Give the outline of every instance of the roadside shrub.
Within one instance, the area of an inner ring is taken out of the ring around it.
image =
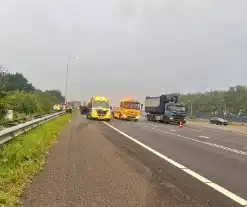
[[[7,114],[7,110],[6,106],[2,103],[0,102],[0,121],[4,119],[5,115]],[[0,100],[1,101],[1,98]]]
[[[194,120],[196,120],[197,117],[195,115],[191,115],[190,114],[189,119]]]
[[[4,99],[4,103],[9,110],[13,110],[18,113],[31,114],[39,113],[43,111],[33,93],[29,93],[22,91],[16,91],[14,92],[10,92]]]
[[[59,100],[55,100],[54,102],[54,97],[48,96],[50,95],[41,91],[35,91],[33,94],[34,98],[38,101],[39,107],[42,109],[43,113],[48,113],[52,111],[52,107],[55,103],[59,103]]]

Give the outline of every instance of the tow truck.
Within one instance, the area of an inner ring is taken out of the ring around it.
[[[138,121],[140,116],[140,102],[136,100],[134,100],[130,98],[124,98],[126,99],[122,99],[120,103],[120,107],[115,110],[114,111],[114,118],[125,120],[129,120]]]

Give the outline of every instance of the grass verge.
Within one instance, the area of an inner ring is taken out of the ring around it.
[[[57,135],[64,127],[68,122],[71,117],[68,113],[59,117],[49,121],[38,127],[33,129],[28,132],[17,137],[6,144],[0,147],[0,206],[8,207],[17,206],[19,205],[19,197],[23,190],[27,185],[32,175],[36,173],[41,170],[45,162],[45,158],[46,154],[52,145],[56,140]]]

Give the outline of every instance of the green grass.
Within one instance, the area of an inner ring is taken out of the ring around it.
[[[31,176],[41,170],[45,162],[45,158],[46,154],[52,145],[56,140],[57,135],[64,127],[72,115],[66,114],[47,122],[40,126],[31,130],[30,131],[15,138],[6,144],[0,147],[0,206],[8,207],[17,206],[19,205],[19,200],[18,198],[28,184]]]
[[[197,117],[193,115],[190,115],[188,118],[191,120],[196,120]]]

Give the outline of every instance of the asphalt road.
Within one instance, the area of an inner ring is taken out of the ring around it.
[[[159,123],[154,123],[143,120],[136,122],[113,120],[110,123],[86,120],[84,116],[77,115],[58,138],[58,142],[53,148],[48,156],[46,165],[43,171],[37,175],[31,185],[21,197],[24,206],[125,206],[149,206],[186,207],[203,206],[228,207],[247,206],[247,189],[246,185],[247,179],[247,136],[226,131],[191,125],[186,125],[181,129],[174,125],[167,125]]]
[[[240,125],[236,126],[230,125],[226,126],[222,125],[221,126],[214,124],[210,124],[208,120],[208,122],[192,121],[188,121],[188,125],[191,125],[199,127],[203,127],[212,129],[219,130],[227,131],[239,134],[239,133],[247,135],[247,126],[245,125]]]

